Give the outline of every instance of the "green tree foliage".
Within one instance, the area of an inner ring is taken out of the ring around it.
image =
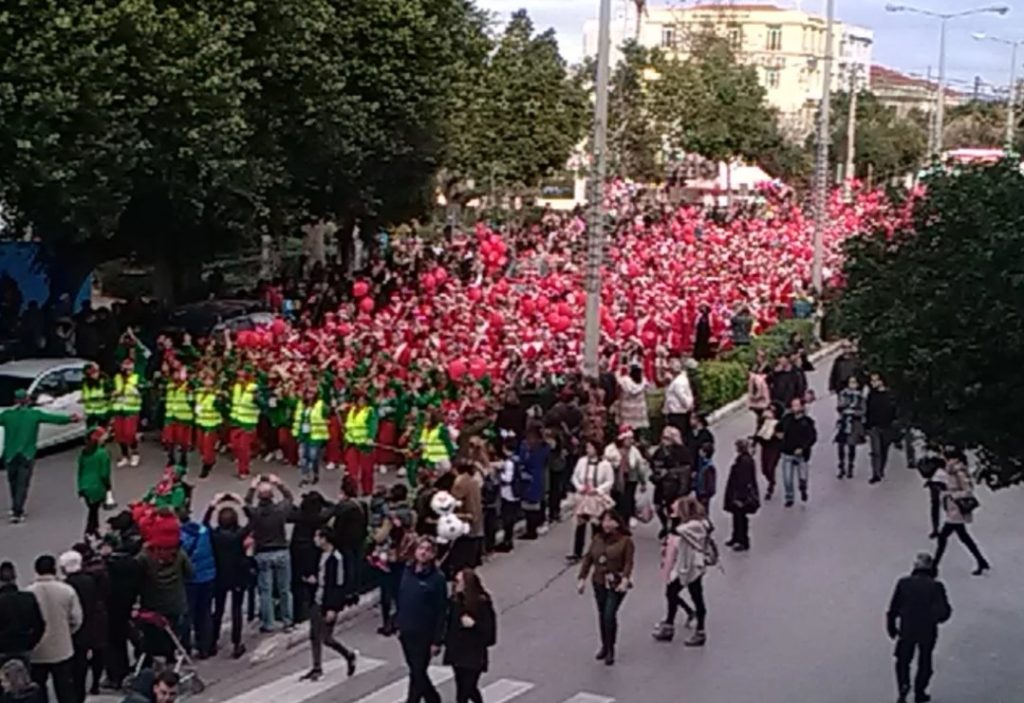
[[[913,228],[891,234],[881,230],[849,240],[845,273],[848,285],[839,303],[842,323],[857,340],[867,365],[887,378],[908,421],[935,441],[977,448],[988,482],[996,487],[1024,481],[1024,440],[1019,419],[1024,411],[1024,366],[1020,362],[1020,351],[1024,346],[1024,179],[1017,164],[1008,161],[994,167],[966,169],[957,174],[939,174],[927,181],[927,197],[915,205]]]
[[[872,92],[862,91],[857,96],[854,168],[856,177],[866,179],[870,173],[876,182],[900,176],[919,170],[927,157],[927,132],[921,119],[899,117],[894,108],[883,105]],[[845,165],[848,145],[848,121],[850,100],[849,92],[833,94],[831,117],[832,148],[829,153],[833,171],[837,164]],[[811,136],[809,145],[814,142]]]
[[[564,167],[573,149],[583,139],[590,107],[581,77],[571,75],[560,53],[554,31],[535,33],[533,24],[526,12],[521,10],[513,14],[485,64],[462,75],[463,97],[456,102],[457,109],[452,117],[451,151],[446,165],[456,174],[476,181],[479,187],[493,183],[500,187],[520,189],[537,187],[542,178]]]
[[[1005,145],[1007,112],[1005,103],[973,101],[966,104],[953,107],[947,111],[944,126],[944,145],[946,149],[967,148],[1001,148]],[[1024,111],[1018,110],[1016,117],[1017,128],[1015,147],[1019,153],[1024,146]]]

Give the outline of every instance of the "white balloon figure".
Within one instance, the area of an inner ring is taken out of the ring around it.
[[[431,509],[438,515],[437,530],[437,540],[441,543],[451,543],[460,537],[470,534],[470,525],[457,516],[454,511],[462,504],[446,491],[440,491],[431,498]]]

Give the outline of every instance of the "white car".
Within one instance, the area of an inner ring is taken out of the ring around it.
[[[14,405],[16,391],[25,390],[35,405],[46,411],[61,414],[76,414],[84,418],[81,391],[84,375],[84,369],[88,362],[82,359],[27,359],[0,364],[0,412]],[[82,437],[87,430],[84,419],[65,425],[40,424],[38,447],[42,449]],[[0,451],[4,445],[4,430],[0,427]]]

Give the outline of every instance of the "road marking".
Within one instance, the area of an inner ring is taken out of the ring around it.
[[[343,682],[350,679],[347,675],[347,663],[343,658],[330,660],[324,667],[324,676],[316,682],[298,681],[299,677],[307,670],[299,670],[280,677],[274,681],[231,698],[224,703],[266,703],[271,700],[275,703],[300,703],[326,692]],[[359,657],[356,671],[352,678],[385,666],[385,661],[371,658]]]
[[[562,703],[615,703],[615,699],[608,697],[584,692],[580,692]]]
[[[500,679],[485,687],[482,692],[485,703],[505,703],[534,688],[534,684],[527,682],[519,681],[508,679]]]
[[[408,678],[403,678],[360,699],[356,703],[402,703],[406,700],[408,691]],[[443,684],[452,679],[454,675],[450,667],[430,666],[427,671],[434,686]],[[273,703],[282,703],[280,700]]]

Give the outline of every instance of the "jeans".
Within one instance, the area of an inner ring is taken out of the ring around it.
[[[319,479],[319,470],[324,451],[324,447],[323,443],[311,442],[305,442],[300,445],[300,470],[301,478],[307,480]]]
[[[24,507],[26,502],[33,469],[34,462],[19,454],[12,458],[6,465],[11,501],[11,511],[14,517],[22,517],[24,513]]]
[[[280,598],[281,618],[285,627],[290,627],[293,622],[293,607],[291,589],[291,569],[290,556],[287,549],[272,550],[255,554],[257,566],[257,578],[260,601],[260,610],[261,628],[268,631],[273,627],[274,618],[273,597],[275,589]]]
[[[428,670],[431,658],[431,649],[432,643],[430,637],[401,635],[400,641],[405,659],[409,670],[409,685],[406,703],[441,703],[442,699],[430,680]]]
[[[891,443],[890,438],[891,431],[887,429],[872,427],[868,432],[873,477],[880,478],[884,477]]]
[[[32,680],[45,690],[48,677],[52,676],[55,695],[58,703],[77,703],[73,675],[73,657],[60,662],[45,664],[32,664],[30,668]]]
[[[843,440],[837,444],[840,475],[842,475],[844,468],[847,475],[852,477],[854,464],[856,459],[856,445],[848,444]]]
[[[801,489],[806,491],[809,475],[808,462],[803,458],[788,454],[782,454],[782,460],[783,480],[784,486],[785,500],[788,502],[794,500],[794,474],[798,477]]]
[[[231,602],[231,642],[236,647],[241,644],[243,621],[243,601],[245,593],[245,589],[241,587],[229,587],[221,584],[217,584],[215,591],[212,625],[213,645],[216,646],[219,638],[227,600],[230,594]]]
[[[937,570],[943,556],[950,536],[955,533],[960,540],[976,560],[978,569],[988,568],[989,564],[981,552],[978,546],[969,533],[965,524],[959,523],[951,523],[947,522],[943,526],[938,536],[938,545],[934,560],[934,566]]]
[[[898,687],[901,692],[906,692],[910,690],[910,667],[916,650],[918,654],[918,668],[914,686],[915,694],[919,696],[926,693],[933,672],[932,663],[932,656],[936,641],[933,637],[919,640],[901,638],[896,643],[895,652],[896,662],[895,667]]]
[[[335,625],[334,621],[328,622],[325,618],[326,614],[319,603],[313,603],[310,608],[310,637],[312,656],[312,668],[319,671],[322,667],[322,649],[325,645],[346,659],[352,659],[353,652],[333,638],[333,633]]]
[[[594,589],[595,599],[597,607],[602,648],[608,651],[614,650],[617,638],[618,625],[617,620],[617,614],[626,594],[600,584],[594,583]]]
[[[485,703],[479,687],[479,680],[482,674],[481,669],[473,669],[458,667],[453,667],[454,677],[456,689],[456,703]]]
[[[186,593],[188,604],[188,622],[186,626],[186,636],[183,646],[190,651],[195,650],[202,656],[209,655],[212,648],[213,635],[212,630],[212,606],[215,588],[215,581],[211,581],[203,583],[186,583]]]

